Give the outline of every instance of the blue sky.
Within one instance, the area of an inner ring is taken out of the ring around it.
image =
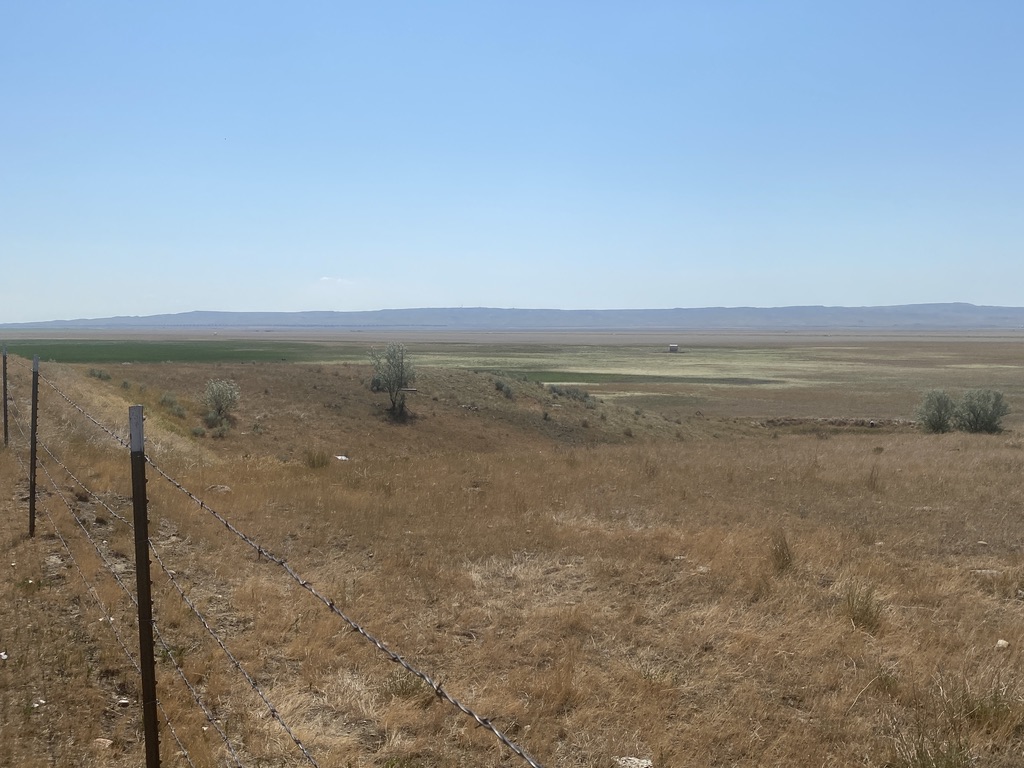
[[[821,304],[854,306],[953,301],[1021,306],[1024,281],[1024,2],[719,2],[295,2],[0,2],[0,255],[4,285],[0,322],[214,310],[354,310],[405,307],[639,308]]]

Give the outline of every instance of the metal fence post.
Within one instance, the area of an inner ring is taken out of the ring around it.
[[[148,529],[148,517],[146,487],[146,460],[144,448],[143,406],[137,405],[129,408],[130,443],[131,459],[138,616],[143,702],[143,718],[146,754],[146,768],[160,768],[154,648]]]
[[[36,507],[37,442],[38,420],[38,393],[39,371],[39,357],[35,355],[33,359],[32,378],[30,433],[30,460],[29,483],[29,536],[34,537],[35,529]]]

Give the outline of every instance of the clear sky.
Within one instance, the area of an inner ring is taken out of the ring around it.
[[[820,304],[854,306],[956,301],[1021,307],[1024,298],[1024,3],[875,0],[840,2],[769,0],[618,1],[244,2],[24,2],[0,0],[0,323],[196,310],[273,311],[445,307],[643,308]]]

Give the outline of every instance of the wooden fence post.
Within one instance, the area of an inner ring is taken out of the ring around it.
[[[32,379],[30,433],[29,503],[29,537],[34,537],[35,530],[36,504],[37,437],[38,425],[38,393],[39,371],[39,359],[37,355],[33,357]]]
[[[137,405],[129,407],[130,440],[135,550],[141,673],[143,698],[143,719],[146,755],[146,768],[160,768],[154,648],[148,529],[148,517],[146,487],[146,461],[144,447],[143,406]]]

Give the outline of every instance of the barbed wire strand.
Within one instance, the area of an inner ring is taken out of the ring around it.
[[[110,428],[100,422],[47,378],[40,374],[38,379],[49,386],[61,397],[69,404],[83,415],[96,426],[117,442],[124,448],[130,448],[129,442],[124,438],[116,433]]]
[[[9,402],[11,407],[9,411],[13,422],[17,428],[22,438],[26,438],[26,431],[19,418],[20,411],[13,397]],[[27,480],[27,474],[28,468],[22,458],[20,453],[16,451],[11,451],[15,456],[21,465],[22,469],[25,472]]]
[[[504,745],[534,768],[544,768],[539,763],[492,723],[490,719],[484,718],[445,690],[440,682],[434,680],[431,676],[415,667],[338,608],[335,602],[318,591],[311,582],[301,576],[283,559],[273,554],[260,544],[236,527],[232,523],[173,478],[146,456],[146,462],[161,476],[222,524],[261,556],[282,568],[293,580],[322,603],[334,614],[391,660],[398,664],[411,674],[419,678],[431,688],[439,699],[445,701],[489,731]]]
[[[128,597],[131,603],[138,606],[138,599],[125,584],[76,514],[70,502],[61,491],[45,464],[40,463],[40,467],[49,480],[59,498],[64,503],[72,517],[80,527],[100,558],[104,566]],[[62,534],[58,530],[54,521],[48,510],[44,506],[44,511],[55,533],[64,545],[70,558],[98,604],[119,643],[140,676],[142,673],[141,666],[115,628],[113,618],[107,610],[92,585],[85,576]],[[162,703],[157,698],[157,704],[172,736],[189,765],[196,768],[190,754],[178,735]]]
[[[236,765],[242,765],[227,735],[203,701],[198,692],[187,677],[175,658],[171,647],[165,640],[156,621],[152,624],[159,642],[176,672],[183,682],[208,721],[217,731],[223,740]],[[75,511],[71,503],[61,492],[45,465],[40,465],[72,516],[108,570],[132,603],[137,607],[138,603],[137,597],[123,581]],[[104,503],[87,487],[78,480],[66,465],[61,462],[46,445],[41,443],[40,447],[71,477],[93,498],[97,499],[109,512],[126,523],[128,522]],[[147,539],[147,543],[158,559],[162,569],[168,574],[168,570],[156,551],[152,540]],[[168,722],[169,727],[174,727]]]
[[[184,591],[178,582],[177,577],[168,569],[164,566],[158,553],[154,550],[154,554],[157,558],[172,584],[185,604],[189,607],[224,653],[239,672],[263,701],[272,717],[277,721],[292,740],[309,763],[317,768],[320,766],[302,742],[295,734],[266,695],[256,680],[249,674],[223,641],[215,630],[210,625],[206,618]]]
[[[244,768],[243,764],[237,754],[226,732],[202,699],[201,695],[188,678],[174,656],[173,650],[164,639],[155,621],[154,630],[159,641],[174,669],[190,693],[197,706],[201,709],[206,719],[215,729],[223,741],[235,765]]]
[[[167,655],[175,669],[206,718],[218,733],[224,742],[228,751],[236,765],[243,766],[228,736],[201,698],[198,692],[174,658],[171,648],[164,640],[155,621],[154,628]],[[92,545],[110,573],[135,606],[138,600],[112,567],[82,522],[74,512],[71,504],[60,490],[56,482],[45,466],[40,463],[41,467],[76,522]],[[71,472],[45,444],[39,443],[44,451],[79,485],[94,498],[111,514],[126,524],[133,528],[131,524],[107,505]],[[75,408],[109,434],[117,439],[125,448],[129,446],[85,411],[54,385],[47,380],[48,384]],[[151,540],[147,541],[165,573],[169,571],[156,551]],[[194,765],[185,747],[175,735],[176,740],[190,765]],[[304,748],[291,731],[287,724],[281,721],[285,729],[305,753]],[[261,696],[271,709],[272,713],[277,712],[266,698]],[[173,732],[173,726],[164,712],[169,729]],[[24,427],[17,421],[18,426],[24,438],[25,432]],[[132,657],[132,662],[141,675],[141,669]],[[203,621],[208,630],[210,626]],[[22,461],[23,470],[26,467]],[[122,642],[122,648],[127,649]],[[162,711],[162,704],[158,701]]]
[[[95,588],[85,575],[80,565],[74,556],[67,541],[60,532],[48,510],[42,509],[54,533],[61,542],[69,558],[75,567],[104,617],[105,622],[110,628],[122,650],[125,654],[136,671],[141,675],[141,666],[116,628],[114,620],[99,596]],[[192,768],[196,768],[190,754],[182,741],[161,702],[157,702],[169,731],[177,744],[181,754]]]
[[[61,490],[53,477],[44,463],[40,462],[40,468],[49,480],[56,494],[67,508],[69,513],[94,549],[104,566],[110,573],[134,606],[138,607],[138,601],[136,596],[124,582],[76,513],[71,503]]]
[[[124,517],[117,512],[102,499],[99,495],[95,493],[84,484],[46,445],[40,442],[39,445],[44,451],[59,467],[63,469],[68,476],[76,484],[95,501],[99,504],[113,517],[120,521],[131,529],[135,529],[133,522]]]
[[[237,766],[242,766],[226,734],[206,706],[176,660],[171,649],[154,620],[153,628],[173,667],[188,689],[207,719],[215,728],[224,740]],[[115,635],[136,671],[141,675],[141,668],[114,626],[112,618],[83,572],[65,539],[59,532],[49,512],[44,509],[51,526],[57,535]],[[110,572],[134,605],[138,604],[137,598],[123,582],[107,560],[98,546],[73,510],[71,505],[61,492],[54,479],[45,466],[40,465],[60,497]],[[41,443],[43,450],[70,477],[113,516],[132,528],[132,524],[116,512],[78,478],[45,444]],[[158,699],[157,704],[180,753],[192,768],[196,767],[187,748],[179,736],[162,702]],[[11,402],[15,412],[13,420],[24,438],[25,430],[19,418],[20,411],[12,398]],[[19,453],[14,453],[24,472],[28,470]]]
[[[165,640],[156,621],[153,621],[153,628],[162,647],[175,670],[204,714],[207,720],[216,729],[223,740],[236,765],[242,765],[227,735],[218,723],[195,689],[174,657],[171,647]],[[75,511],[72,505],[57,486],[45,465],[40,465],[71,515],[93,547],[107,569],[127,596],[133,605],[138,606],[138,598],[123,581]],[[155,549],[152,540],[147,539],[147,543],[159,562],[161,568],[169,575],[168,569]],[[49,448],[40,443],[46,453],[71,475],[67,467],[59,462]],[[95,496],[91,491],[83,485],[86,491]]]

